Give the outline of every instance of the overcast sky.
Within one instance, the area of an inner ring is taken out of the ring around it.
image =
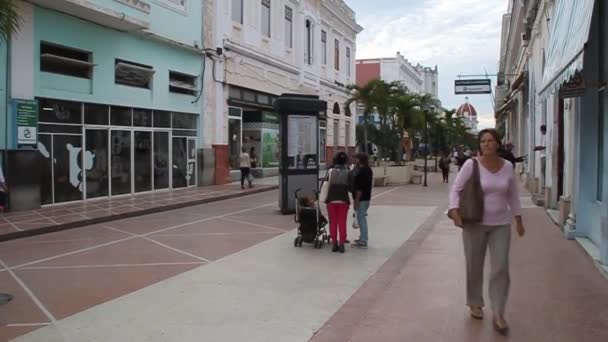
[[[454,95],[454,81],[459,74],[485,74],[486,70],[490,74],[496,74],[499,55],[502,16],[507,10],[508,0],[345,0],[356,12],[358,22],[365,30],[357,37],[357,58],[394,57],[399,50],[411,62],[433,67],[437,65],[439,69],[439,96],[445,108],[456,108],[465,101],[465,96]],[[469,100],[477,109],[481,128],[494,126],[492,101],[489,95],[470,95]],[[492,77],[492,88],[497,80]]]

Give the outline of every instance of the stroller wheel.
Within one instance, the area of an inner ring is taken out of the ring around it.
[[[300,239],[300,237],[296,237],[294,240],[294,247],[298,247],[301,246]]]

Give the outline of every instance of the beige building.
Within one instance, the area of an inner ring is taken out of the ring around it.
[[[241,147],[256,148],[261,172],[266,175],[278,173],[278,116],[273,110],[274,99],[284,93],[316,95],[328,103],[327,120],[320,121],[320,162],[324,163],[331,159],[336,150],[354,150],[355,138],[354,108],[345,108],[344,104],[349,96],[349,91],[346,86],[355,82],[356,35],[363,30],[356,22],[354,11],[341,0],[206,0],[205,23],[205,44],[208,54],[205,82],[207,88],[205,92],[204,133],[206,182],[220,184],[229,181],[238,167],[236,160]]]

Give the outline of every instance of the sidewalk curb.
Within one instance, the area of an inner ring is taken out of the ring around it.
[[[279,189],[278,184],[247,191],[246,193],[237,193],[222,195],[216,197],[197,200],[189,202],[179,203],[162,206],[131,212],[84,220],[35,229],[14,232],[0,235],[0,242],[35,236],[71,229],[79,228],[85,226],[108,222],[122,219],[135,217],[193,206],[221,201],[258,194]]]
[[[309,342],[337,341],[342,340],[346,341],[350,340],[353,331],[365,317],[373,303],[377,301],[381,294],[385,292],[399,275],[401,270],[422,244],[434,229],[436,225],[445,215],[444,213],[447,208],[447,205],[437,207],[431,214],[417,229],[374,274],[372,274],[354,294],[312,335]]]

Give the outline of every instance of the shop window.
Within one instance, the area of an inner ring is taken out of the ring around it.
[[[52,100],[50,99],[39,99],[39,121],[42,122],[54,123],[71,124],[82,124],[82,104],[77,102]]]
[[[197,85],[197,76],[194,76],[172,71],[169,71],[169,91],[173,93],[177,93],[189,95],[196,96],[198,92]]]
[[[92,53],[85,51],[71,48],[46,42],[41,42],[40,53],[40,71],[45,72],[87,79],[91,79],[94,64],[91,63],[92,57]]]
[[[250,91],[243,91],[243,100],[245,101],[252,102],[256,102],[256,97],[254,92]]]
[[[152,112],[151,110],[143,109],[133,109],[133,126],[146,127],[151,127],[152,125]]]
[[[151,89],[153,76],[155,72],[153,67],[137,63],[116,59],[115,62],[115,83],[117,84],[147,89]]]
[[[229,89],[229,97],[232,99],[241,99],[242,95],[241,93],[241,89],[237,88],[231,87]]]
[[[262,17],[262,34],[267,37],[271,37],[271,5],[270,0],[261,0],[262,8],[261,19]]]
[[[132,108],[112,106],[110,114],[111,120],[111,126],[132,126]]]
[[[243,0],[232,0],[232,6],[231,10],[232,14],[232,20],[237,23],[242,24],[243,24]]]
[[[170,128],[171,126],[171,114],[170,112],[162,111],[154,111],[153,116],[153,126],[159,128]]]
[[[86,103],[84,106],[85,124],[96,125],[109,125],[109,106],[105,105],[91,104]]]
[[[172,126],[175,130],[176,128],[181,129],[196,129],[197,121],[197,115],[193,114],[189,114],[173,113],[173,124]]]

